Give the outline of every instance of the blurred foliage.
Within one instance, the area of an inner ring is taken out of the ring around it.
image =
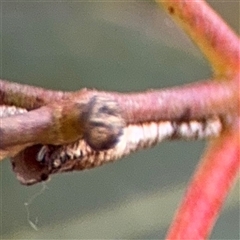
[[[1,3],[1,38],[2,42],[1,57],[1,77],[13,81],[55,89],[68,90],[76,90],[84,87],[128,92],[179,85],[201,79],[208,78],[211,74],[211,70],[201,53],[167,15],[152,2],[63,2],[16,1]],[[19,185],[12,172],[9,161],[0,162],[1,172],[1,237],[5,239],[40,239],[121,238],[144,239],[163,238],[192,173],[204,148],[204,142],[175,142],[164,143],[152,149],[139,152],[113,164],[106,165],[97,169],[54,176],[51,181],[46,183],[47,189],[29,205],[30,218],[33,222],[38,219],[37,226],[39,230],[35,231],[28,222],[26,209],[24,205],[36,193],[41,191],[42,185],[27,187]],[[239,209],[238,188],[236,186],[212,235],[212,239],[239,239]],[[239,9],[237,3],[216,1],[211,3],[227,20],[239,32]]]

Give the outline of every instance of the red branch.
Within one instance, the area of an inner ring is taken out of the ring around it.
[[[238,89],[236,88],[237,80],[233,78],[231,82],[219,82],[210,80],[200,81],[195,83],[164,89],[154,90],[138,93],[128,93],[108,92],[84,89],[74,92],[67,92],[51,91],[46,89],[4,81],[0,79],[0,104],[7,105],[12,105],[30,110],[56,102],[60,108],[61,100],[67,101],[72,103],[76,102],[85,104],[94,96],[99,95],[103,95],[117,101],[123,112],[124,118],[127,124],[152,121],[171,120],[182,118],[195,119],[206,117],[210,115],[219,115],[226,114],[237,111],[239,98],[238,93]]]
[[[239,166],[240,146],[239,130],[240,119],[236,127],[224,133],[222,137],[216,140],[210,144],[208,151],[203,159],[200,163],[199,167],[196,171],[195,175],[192,180],[183,201],[175,218],[168,234],[167,239],[206,239],[209,234],[220,211],[222,205],[237,175]]]
[[[190,1],[188,0],[168,0],[164,1],[160,1],[160,2],[169,14],[177,21],[198,46],[205,55],[213,68],[215,75],[220,78],[228,76],[228,77],[233,76],[239,72],[239,57],[240,43],[238,37],[226,23],[205,1],[201,0]]]

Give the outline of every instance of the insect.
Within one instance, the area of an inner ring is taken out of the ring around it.
[[[213,117],[206,120],[195,120],[188,122],[173,122],[169,121],[159,122],[158,123],[152,122],[145,124],[129,125],[123,129],[123,133],[114,147],[107,150],[96,150],[90,147],[85,140],[81,139],[73,143],[60,146],[43,146],[38,153],[37,158],[40,162],[47,165],[51,171],[57,171],[63,167],[66,172],[69,166],[70,169],[81,169],[90,168],[101,165],[104,163],[121,158],[135,151],[153,146],[162,141],[176,139],[187,139],[187,140],[208,138],[212,137],[216,137],[221,133],[222,127],[221,118]],[[74,165],[72,168],[71,163]]]
[[[203,109],[205,99],[197,100],[192,109],[192,102],[184,100],[197,91],[207,94],[206,87],[210,92],[212,88],[225,98],[229,96],[228,91],[233,91],[223,84],[207,81],[190,85],[184,87],[129,94],[111,93],[83,89],[76,92],[57,92],[4,81],[0,79],[0,113],[1,119],[0,132],[1,136],[0,149],[0,158],[11,156],[13,169],[19,181],[24,184],[29,185],[48,179],[51,174],[67,171],[89,169],[123,157],[133,152],[146,148],[151,147],[164,140],[185,139],[185,140],[202,139],[216,137],[223,131],[226,124],[230,124],[230,120],[223,116],[229,116],[220,107],[217,114],[213,113],[207,100]],[[8,93],[15,94],[16,99],[11,97]],[[220,115],[222,110],[226,115]],[[235,104],[229,108],[230,112]]]
[[[152,122],[141,124],[130,124],[121,128],[119,128],[119,123],[117,120],[117,128],[122,130],[117,132],[118,134],[114,141],[110,141],[111,145],[107,149],[105,144],[101,149],[92,147],[84,137],[72,143],[61,145],[37,145],[30,147],[23,151],[15,157],[12,158],[12,163],[14,171],[16,172],[19,180],[24,184],[30,185],[38,182],[47,180],[51,174],[55,173],[93,168],[101,165],[121,158],[135,151],[151,147],[164,140],[182,139],[189,140],[216,137],[222,132],[222,120],[218,117],[214,116],[207,119],[184,121],[168,121]],[[95,121],[100,121],[104,115],[103,119],[107,119],[105,115],[111,113],[111,108],[108,112],[105,108],[103,112],[99,111],[95,114],[93,120],[88,123],[94,126]],[[33,166],[39,170],[34,174],[30,173],[30,177],[25,174],[22,177],[20,173],[28,167],[32,167]],[[9,115],[14,109],[16,114],[20,114],[26,111],[9,107]],[[100,130],[99,136],[96,142],[98,143],[102,138]],[[7,108],[3,107],[1,112],[6,114]],[[104,124],[96,124],[97,126],[104,127]],[[118,117],[115,113],[112,117]],[[104,140],[105,141],[105,134],[103,134]]]

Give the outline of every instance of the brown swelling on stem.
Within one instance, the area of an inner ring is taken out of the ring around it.
[[[0,116],[2,115],[0,127],[0,134],[1,138],[0,145],[0,160],[8,156],[14,156],[18,151],[22,150],[28,146],[39,144],[47,144],[60,145],[70,143],[85,137],[87,143],[94,149],[99,150],[111,148],[115,145],[125,125],[125,122],[122,117],[121,110],[118,105],[117,102],[108,98],[95,96],[87,103],[83,103],[64,101],[60,104],[54,103],[28,112],[16,107],[8,107],[4,106],[0,107]]]
[[[94,96],[87,105],[86,110],[81,115],[82,122],[84,123],[83,127],[84,131],[83,136],[86,141],[89,145],[91,147],[96,150],[104,150],[112,148],[118,141],[119,136],[121,136],[124,128],[126,124],[122,116],[122,112],[120,107],[117,102],[113,100],[106,97],[100,97]]]

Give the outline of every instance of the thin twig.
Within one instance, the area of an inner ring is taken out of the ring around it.
[[[217,82],[210,80],[201,81],[183,86],[165,89],[148,91],[140,93],[127,93],[107,92],[83,89],[75,92],[66,92],[52,91],[45,89],[0,80],[0,104],[7,105],[12,105],[30,110],[55,102],[60,106],[61,105],[61,101],[66,103],[75,102],[83,104],[87,104],[93,96],[104,96],[117,101],[123,112],[123,117],[127,124],[144,122],[185,118],[188,119],[195,119],[205,117],[209,115],[220,114],[218,115],[225,114],[229,112],[236,112],[238,105],[239,96],[238,95],[238,89],[236,89],[237,79],[233,79],[232,83],[221,82]],[[23,87],[23,91],[21,90],[21,86]]]
[[[182,27],[198,46],[205,55],[207,59],[210,63],[214,71],[214,74],[219,78],[231,77],[236,75],[239,71],[239,57],[240,43],[239,38],[220,16],[203,0],[194,1],[184,0],[170,0],[166,1],[156,1],[163,6],[173,19],[182,26]]]

